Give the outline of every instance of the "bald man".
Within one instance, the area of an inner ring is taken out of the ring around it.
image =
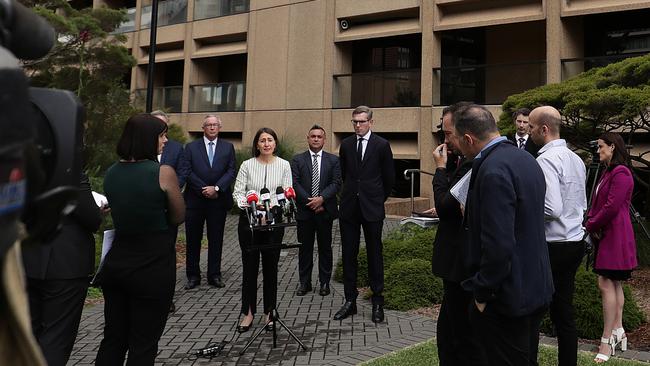
[[[550,306],[550,314],[558,339],[558,366],[570,365],[575,366],[577,362],[577,335],[573,304],[573,297],[575,285],[575,274],[584,254],[584,232],[582,227],[583,215],[588,206],[585,192],[586,172],[585,164],[574,152],[567,148],[566,141],[560,138],[561,116],[558,110],[550,106],[545,106],[534,109],[529,116],[530,136],[537,145],[541,146],[537,160],[545,176],[546,186],[544,214],[545,224],[545,234],[548,247],[555,292]]]

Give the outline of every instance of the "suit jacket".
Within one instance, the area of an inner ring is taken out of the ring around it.
[[[637,265],[635,238],[631,222],[629,210],[634,184],[631,171],[625,165],[619,165],[610,170],[605,170],[599,183],[597,191],[593,193],[592,205],[587,216],[586,228],[589,233],[599,232],[603,233],[598,245],[596,260],[594,267],[598,269],[627,270],[634,269]]]
[[[296,216],[296,220],[309,220],[315,215],[313,210],[306,207],[312,190],[312,155],[310,150],[297,155],[292,159],[291,164],[293,182],[293,186],[296,192],[296,198],[298,209]],[[324,200],[323,207],[333,220],[338,217],[337,194],[341,186],[341,171],[338,157],[322,150],[320,172],[319,191]]]
[[[450,188],[454,186],[472,167],[472,160],[466,160],[456,169],[450,173],[447,169],[437,169],[432,180],[436,212],[440,220],[433,245],[432,264],[432,273],[437,276],[449,281],[459,283],[469,276],[464,265],[464,253],[463,248],[466,244],[467,234],[462,225],[463,215],[459,203],[450,192]]]
[[[524,148],[525,151],[528,151],[535,159],[538,155],[538,153],[541,148],[541,146],[539,146],[534,143],[529,135],[526,141]],[[511,135],[512,136],[508,136],[508,140],[513,141],[518,148],[519,144],[515,137],[516,135],[515,133],[515,136]]]
[[[182,155],[180,167],[181,175],[185,177],[187,186],[184,192],[185,204],[188,209],[197,208],[211,208],[230,209],[233,203],[231,186],[235,176],[235,154],[233,145],[229,142],[221,138],[217,139],[212,166],[210,166],[203,138],[202,137],[184,146],[186,147]],[[207,198],[202,195],[202,187],[207,186],[219,186],[218,199],[211,199]]]
[[[183,145],[176,141],[172,140],[168,140],[163,149],[160,161],[160,165],[168,165],[172,167],[177,173],[178,178],[179,182],[179,186],[182,187],[185,183],[185,177],[179,174],[179,168],[183,151]]]
[[[41,279],[67,279],[87,277],[94,272],[95,258],[95,242],[93,234],[98,229],[102,219],[99,209],[92,196],[90,184],[87,177],[83,175],[81,181],[77,205],[71,214],[65,217],[62,222],[62,227],[59,233],[49,242],[35,245],[24,246],[22,252],[25,271],[28,278]]]
[[[474,160],[466,210],[466,224],[469,230],[469,239],[467,249],[467,261],[470,277],[462,283],[463,287],[472,293],[477,302],[487,302],[487,307],[505,316],[514,317],[529,315],[549,303],[554,290],[547,246],[545,239],[544,217],[545,181],[542,170],[531,155],[519,149],[510,142],[502,141],[483,151],[481,157]]]
[[[343,182],[340,206],[340,216],[351,221],[357,221],[359,217],[355,217],[358,211],[355,206],[358,201],[363,219],[367,221],[382,221],[385,217],[384,202],[389,196],[395,182],[395,174],[392,150],[388,141],[373,132],[370,136],[362,162],[358,162],[356,157],[357,141],[357,135],[349,136],[342,141],[339,152],[342,177]]]

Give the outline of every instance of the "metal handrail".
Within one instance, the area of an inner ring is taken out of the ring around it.
[[[432,176],[434,176],[434,173],[433,173],[419,169],[406,169],[403,173],[405,179],[411,181],[410,193],[411,207],[411,215],[414,211],[414,176],[416,173],[420,174],[424,174]]]

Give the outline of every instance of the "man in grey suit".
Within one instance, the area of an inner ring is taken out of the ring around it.
[[[341,174],[339,160],[335,155],[323,151],[326,135],[324,128],[315,124],[308,132],[307,139],[309,150],[295,156],[291,162],[293,185],[296,192],[298,211],[296,217],[298,225],[298,237],[302,245],[299,250],[299,273],[300,285],[297,292],[297,296],[303,296],[312,290],[311,276],[313,265],[314,234],[318,241],[319,282],[320,286],[319,294],[324,297],[330,293],[329,283],[332,270],[332,221],[338,217],[338,212],[336,196],[341,186]]]

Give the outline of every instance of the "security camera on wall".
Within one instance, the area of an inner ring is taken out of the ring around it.
[[[349,21],[346,19],[341,19],[339,22],[340,29],[343,31],[349,29],[350,25]]]

